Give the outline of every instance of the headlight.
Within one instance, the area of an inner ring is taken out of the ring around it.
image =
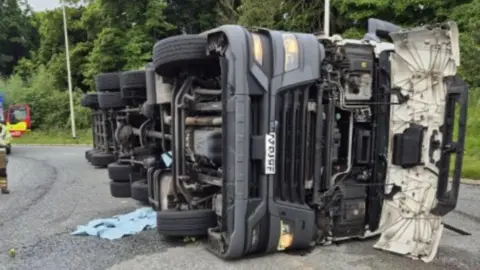
[[[284,67],[285,72],[287,72],[298,68],[299,66],[299,47],[298,42],[294,34],[288,33],[284,33],[282,34],[285,58]]]
[[[258,62],[261,66],[263,63],[263,49],[260,37],[258,34],[252,34],[253,41],[254,57],[256,62]]]

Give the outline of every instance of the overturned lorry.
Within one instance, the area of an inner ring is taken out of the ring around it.
[[[145,122],[145,117],[139,113],[139,105],[145,102],[145,71],[126,71],[124,72],[112,72],[100,74],[95,77],[96,93],[89,93],[85,94],[82,100],[82,106],[86,107],[91,109],[92,136],[93,148],[86,151],[85,154],[86,159],[93,165],[97,167],[113,167],[117,165],[116,161],[131,155],[130,151],[133,146],[139,146],[138,138],[134,138],[132,141],[124,142],[118,139],[118,132],[122,132],[117,127],[117,123],[127,123],[132,126],[137,126]],[[123,174],[126,171],[118,170],[113,172],[116,178],[120,171]],[[119,179],[126,178],[123,175]]]
[[[368,33],[363,40],[345,39],[338,35],[326,36],[259,29],[251,32],[238,25],[226,25],[198,35],[180,35],[161,40],[154,45],[152,61],[145,70],[146,102],[137,110],[148,119],[138,129],[122,121],[117,128],[124,131],[119,141],[127,142],[138,136],[143,153],[123,159],[147,187],[149,203],[158,210],[157,230],[161,235],[179,236],[208,235],[208,249],[223,259],[241,258],[250,254],[269,253],[280,250],[301,249],[342,240],[380,235],[375,247],[430,262],[435,256],[443,230],[442,217],[454,209],[458,198],[466,124],[467,84],[456,74],[460,62],[457,25],[452,22],[409,29],[404,29],[371,19]],[[452,154],[455,158],[452,180],[449,186],[450,161]]]
[[[119,76],[117,72],[99,74],[95,78],[96,93],[86,93],[82,99],[82,106],[91,109],[92,136],[93,148],[85,151],[85,157],[94,167],[105,167],[117,159],[117,151],[116,142],[113,137],[115,129],[115,111],[125,106],[121,101],[119,105],[119,100],[115,95],[120,95]]]

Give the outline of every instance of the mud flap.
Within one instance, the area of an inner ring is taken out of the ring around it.
[[[460,86],[459,79],[456,74],[459,63],[459,51],[458,30],[455,23],[450,22],[443,24],[400,31],[391,34],[395,49],[391,56],[391,71],[392,93],[395,89],[400,95],[391,95],[393,105],[391,109],[388,160],[389,160],[386,184],[386,195],[383,205],[379,231],[382,235],[373,247],[429,262],[435,257],[443,230],[442,216],[455,208],[459,188],[465,130],[467,98],[466,85]],[[459,108],[460,114],[458,140],[452,143],[454,112],[456,103],[460,104]],[[456,154],[455,172],[451,190],[447,190],[450,154]]]

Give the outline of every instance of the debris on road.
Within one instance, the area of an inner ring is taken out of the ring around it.
[[[12,259],[13,258],[16,256],[16,252],[14,248],[10,248],[12,249],[9,249],[9,255]]]
[[[151,207],[144,207],[127,214],[115,216],[111,218],[91,220],[87,225],[77,226],[76,231],[72,232],[71,235],[88,236],[96,236],[104,239],[113,240],[119,239],[127,235],[132,235],[145,230],[155,228],[156,226],[156,213]]]

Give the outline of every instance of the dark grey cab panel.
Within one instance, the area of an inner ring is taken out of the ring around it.
[[[270,237],[268,247],[268,252],[273,252],[287,247],[281,245],[282,237],[291,237],[292,242],[287,244],[291,248],[307,248],[314,238],[316,229],[315,220],[315,211],[306,202],[304,179],[312,177],[320,178],[320,171],[315,171],[315,164],[321,164],[320,156],[315,156],[315,152],[321,154],[321,136],[313,138],[305,134],[314,134],[307,129],[318,129],[316,134],[322,134],[323,118],[322,113],[314,113],[322,110],[322,93],[317,89],[320,76],[320,65],[325,55],[324,49],[313,34],[287,33],[276,31],[270,31],[275,53],[274,60],[274,75],[271,82],[270,93],[270,122],[269,131],[276,133],[276,174],[269,177],[269,191],[271,195],[269,199],[270,227]],[[284,39],[296,39],[298,46],[298,61],[288,69],[286,61],[293,61],[287,59],[285,46],[293,46],[285,43]]]
[[[223,136],[225,168],[223,195],[223,210],[221,226],[210,231],[210,249],[223,258],[228,259],[240,258],[252,253],[272,252],[277,250],[282,224],[290,223],[296,234],[293,246],[304,247],[310,243],[314,234],[314,211],[305,204],[297,203],[277,196],[277,191],[281,186],[279,174],[274,172],[286,164],[279,163],[278,154],[268,153],[269,149],[278,150],[280,146],[275,143],[275,137],[280,134],[278,114],[276,104],[278,97],[290,91],[296,92],[295,96],[309,93],[309,88],[316,87],[316,81],[320,76],[320,64],[324,54],[323,48],[312,34],[286,33],[261,29],[250,32],[241,26],[227,25],[204,33],[209,39],[209,53],[218,53],[221,62],[225,112],[223,116],[225,123]],[[287,40],[294,40],[298,48],[298,56],[294,59],[286,59],[291,62],[289,67],[285,66]],[[287,173],[303,173],[298,169],[294,168]],[[274,142],[273,148],[267,148],[268,141]],[[313,105],[302,102],[303,109]],[[290,174],[284,176],[292,178]]]
[[[223,123],[223,161],[225,169],[223,176],[222,203],[222,215],[219,227],[209,230],[209,249],[217,255],[225,259],[233,259],[243,257],[247,254],[256,252],[263,249],[268,237],[267,200],[268,196],[266,178],[262,171],[262,139],[268,128],[268,119],[266,113],[269,106],[268,91],[269,79],[271,72],[272,55],[267,32],[260,32],[256,37],[264,46],[261,60],[255,60],[252,52],[253,38],[247,30],[240,26],[226,25],[202,34],[208,36],[208,53],[219,55],[222,73],[221,78],[222,83]]]

